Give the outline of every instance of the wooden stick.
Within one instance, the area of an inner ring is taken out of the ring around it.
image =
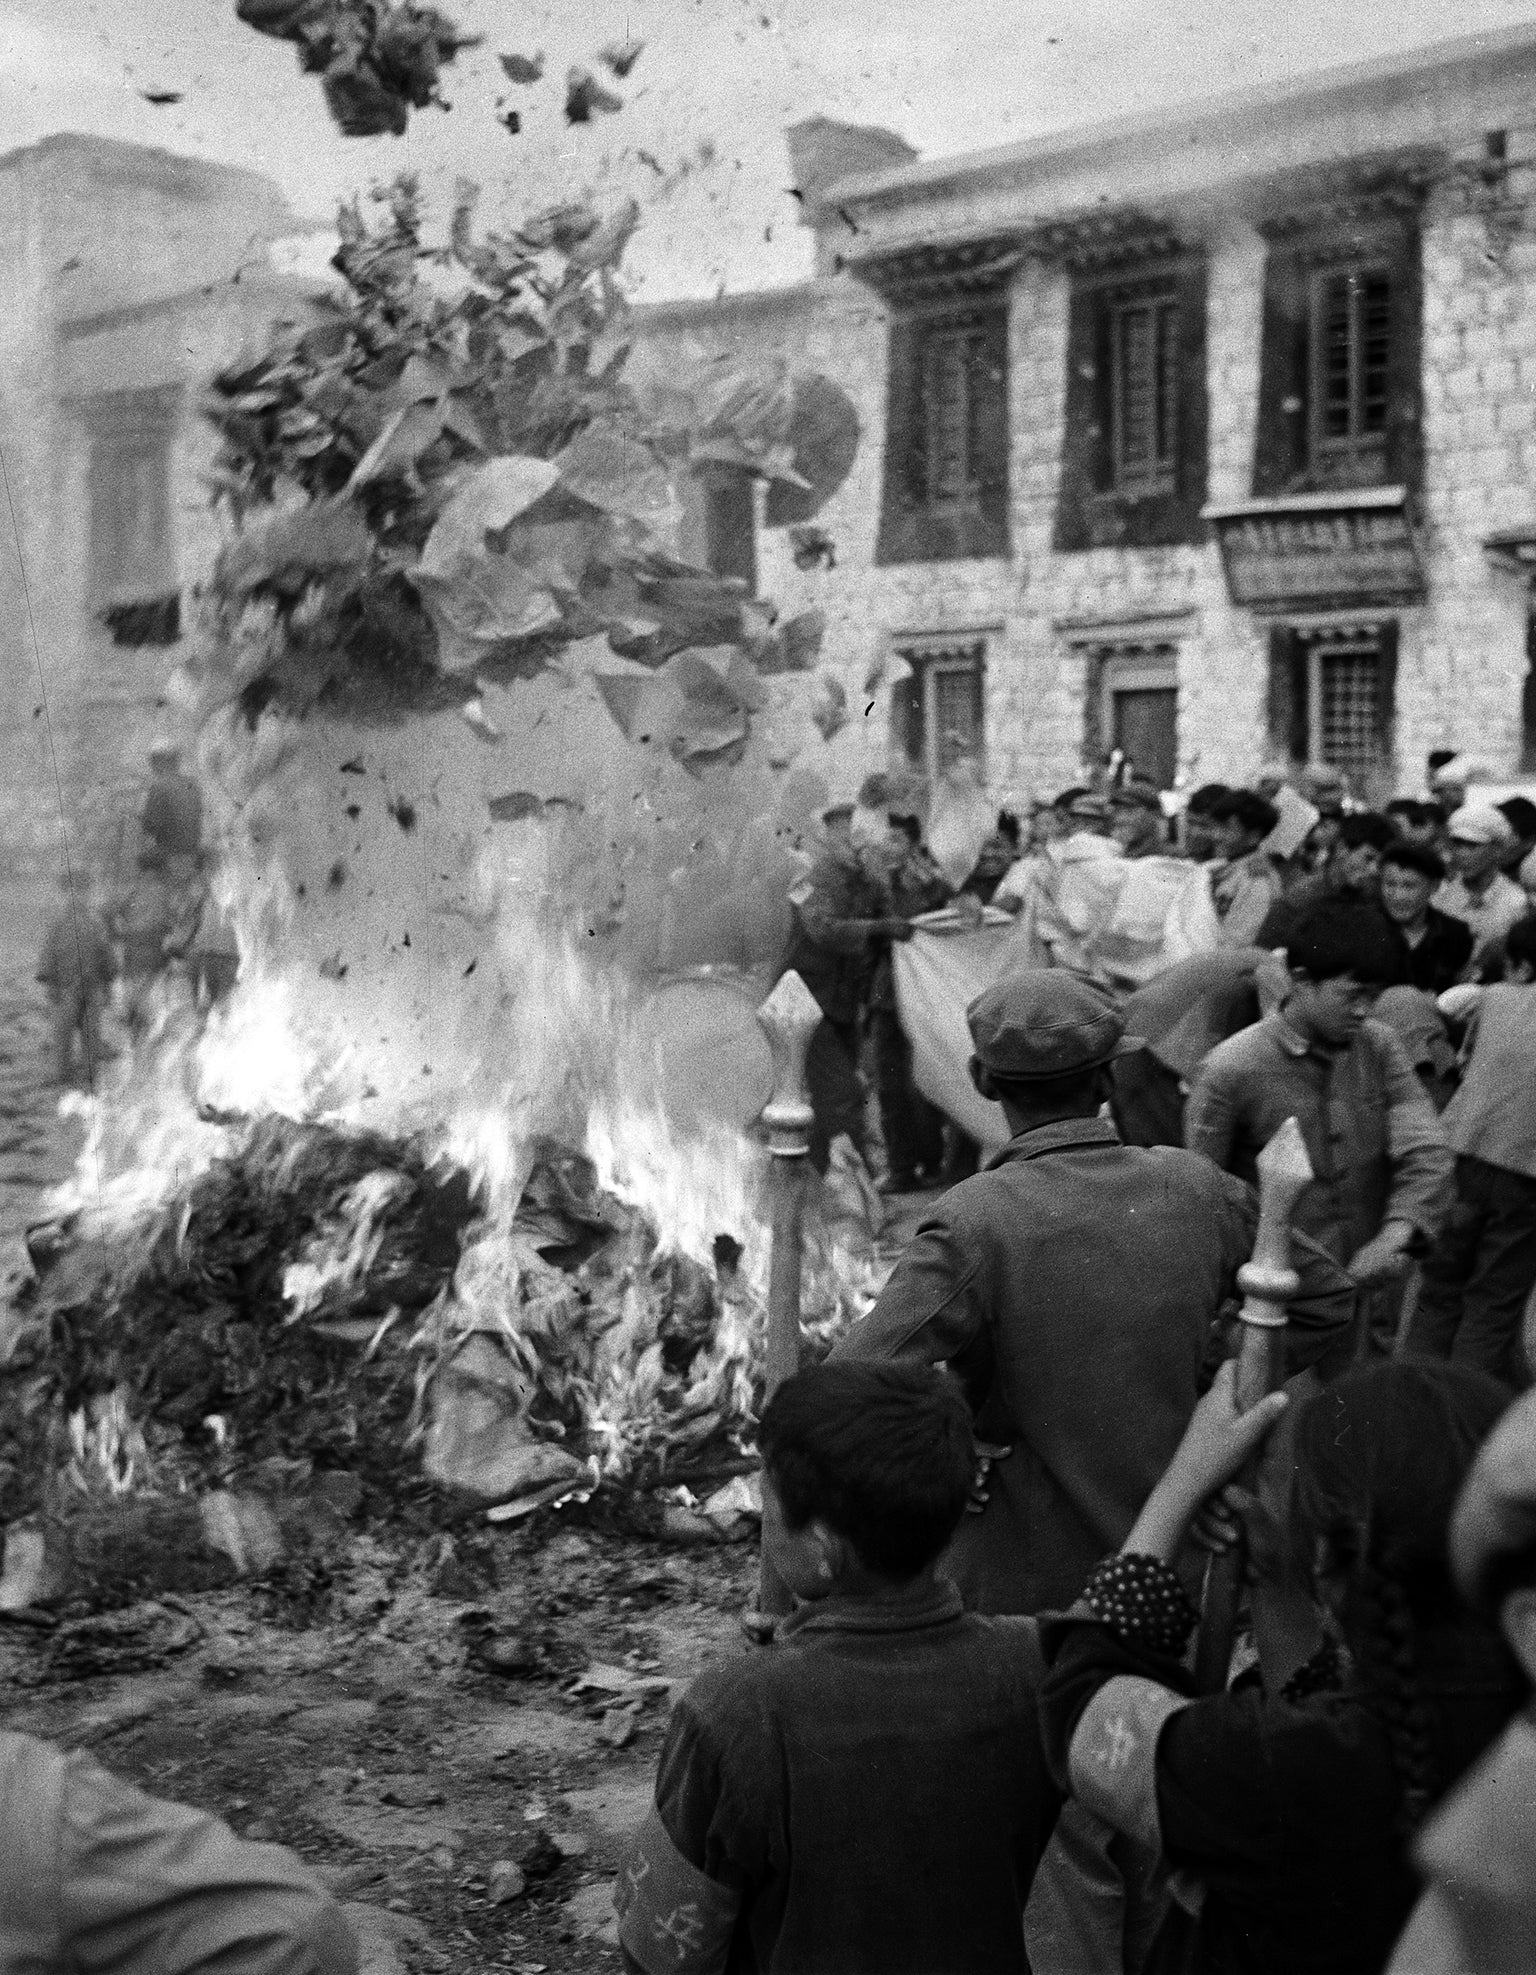
[[[1291,1222],[1299,1197],[1314,1176],[1297,1118],[1289,1117],[1257,1156],[1260,1216],[1252,1257],[1238,1271],[1237,1282],[1245,1297],[1239,1314],[1242,1330],[1237,1357],[1236,1399],[1243,1412],[1284,1383],[1286,1306],[1299,1292],[1300,1280],[1292,1262]],[[1199,1691],[1209,1693],[1224,1691],[1236,1627],[1245,1563],[1245,1547],[1241,1542],[1213,1560],[1207,1575],[1205,1606],[1197,1645],[1195,1675]]]
[[[765,1358],[765,1401],[800,1365],[804,1201],[813,1113],[806,1084],[806,1056],[823,1011],[797,972],[786,972],[756,1013],[772,1052],[774,1079],[772,1095],[762,1114],[770,1151],[771,1250]],[[759,1609],[767,1615],[783,1615],[791,1609],[792,1597],[775,1567],[766,1533],[761,1549]]]

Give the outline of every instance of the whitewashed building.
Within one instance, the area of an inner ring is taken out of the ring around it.
[[[1523,27],[1159,114],[957,158],[896,164],[807,189],[804,210],[817,235],[817,278],[798,288],[647,311],[652,358],[686,347],[781,350],[827,371],[858,401],[864,438],[854,471],[817,522],[834,540],[836,567],[797,568],[785,530],[760,529],[751,560],[759,586],[790,609],[819,603],[829,616],[828,656],[858,701],[871,762],[893,750],[933,768],[970,751],[998,788],[1058,787],[1118,745],[1165,783],[1243,777],[1269,756],[1338,763],[1366,794],[1420,785],[1427,750],[1452,746],[1509,773],[1536,760],[1531,584],[1536,548],[1536,27]]]
[[[0,738],[0,855],[10,867],[58,858],[61,820],[90,837],[105,833],[144,773],[144,747],[161,722],[187,590],[212,555],[215,528],[205,477],[215,442],[198,415],[199,393],[218,368],[262,347],[274,318],[296,307],[304,289],[274,270],[271,246],[298,228],[275,183],[258,174],[112,140],[62,135],[0,157],[0,464]]]

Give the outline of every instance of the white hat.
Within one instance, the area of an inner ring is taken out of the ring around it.
[[[1458,809],[1449,822],[1448,833],[1452,840],[1481,845],[1509,846],[1516,841],[1514,830],[1507,817],[1491,805],[1469,805]]]

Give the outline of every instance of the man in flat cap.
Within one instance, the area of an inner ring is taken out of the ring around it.
[[[1252,1249],[1258,1205],[1247,1187],[1199,1156],[1174,1147],[1128,1147],[1101,1112],[1111,1091],[1111,1064],[1138,1046],[1106,993],[1066,968],[1019,972],[986,991],[968,1009],[975,1088],[1002,1105],[1013,1137],[982,1171],[949,1190],[921,1224],[876,1306],[840,1343],[834,1355],[946,1361],[970,1397],[980,1442],[1012,1451],[993,1468],[981,1512],[965,1517],[943,1564],[973,1610],[1024,1615],[1072,1605],[1095,1563],[1118,1548],[1173,1454],[1196,1402],[1214,1320]],[[1075,1803],[1068,1803],[1034,1888],[1025,1930],[1032,1965],[1042,1969],[1135,1967],[1160,1918],[1148,1858]],[[1310,1249],[1298,1258],[1310,1301],[1292,1307],[1290,1341],[1309,1340],[1314,1353],[1347,1332],[1354,1305],[1351,1288],[1327,1258]]]
[[[1116,1057],[1139,1046],[1107,993],[1064,968],[1019,972],[983,993],[969,1008],[972,1080],[982,1096],[1002,1103],[1013,1137],[980,1173],[949,1190],[924,1219],[876,1306],[838,1346],[837,1355],[947,1361],[966,1387],[981,1440],[1013,1447],[993,1473],[986,1508],[963,1524],[945,1563],[973,1610],[1021,1614],[1070,1605],[1096,1561],[1119,1546],[1172,1455],[1194,1406],[1211,1326],[1253,1244],[1258,1206],[1246,1185],[1179,1147],[1128,1147],[1102,1113]],[[1310,1249],[1303,1263],[1309,1298],[1297,1322],[1314,1343],[1333,1341],[1352,1316],[1352,1287],[1327,1259]]]

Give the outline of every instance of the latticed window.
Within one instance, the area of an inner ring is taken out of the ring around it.
[[[1353,268],[1319,273],[1314,279],[1312,317],[1311,437],[1315,462],[1322,466],[1341,460],[1367,467],[1384,457],[1388,413],[1392,299],[1390,277],[1383,268]]]
[[[1169,294],[1144,294],[1116,302],[1113,313],[1111,415],[1114,488],[1119,492],[1150,493],[1170,491],[1175,483],[1178,442],[1179,352],[1179,307]]]
[[[1383,722],[1379,640],[1373,632],[1313,640],[1310,651],[1312,731],[1310,757],[1341,769],[1358,788],[1382,762],[1387,743]]]
[[[979,491],[981,450],[979,422],[985,400],[980,384],[986,356],[986,336],[980,328],[929,333],[925,341],[923,356],[923,385],[925,493],[930,507],[973,503]]]

